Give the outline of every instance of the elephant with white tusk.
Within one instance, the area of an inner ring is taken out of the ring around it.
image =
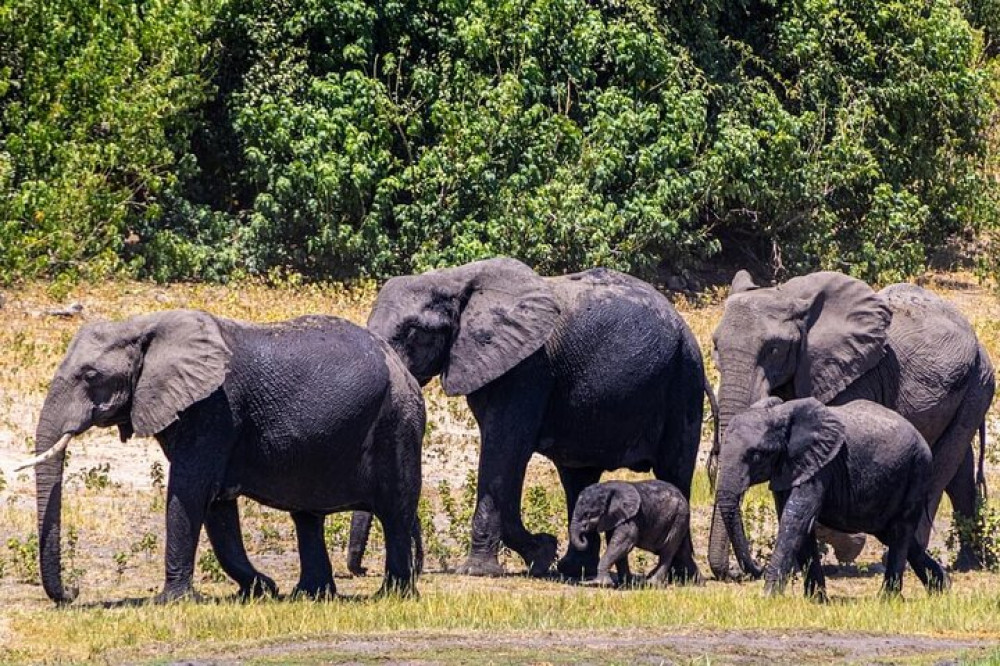
[[[203,525],[223,570],[238,583],[243,597],[277,592],[275,582],[255,569],[245,553],[236,500],[240,494],[291,513],[297,532],[301,570],[295,593],[322,597],[336,592],[323,532],[324,515],[334,511],[362,509],[374,512],[384,525],[387,555],[383,592],[415,592],[410,540],[419,530],[415,512],[421,485],[420,460],[425,418],[421,389],[392,349],[365,329],[338,318],[313,316],[262,326],[215,317],[201,311],[179,310],[134,317],[123,322],[88,323],[77,333],[51,383],[36,429],[36,479],[41,579],[47,595],[56,602],[70,602],[77,593],[62,586],[60,554],[61,501],[65,450],[72,437],[94,427],[117,426],[123,441],[135,435],[156,437],[170,463],[166,507],[166,574],[160,602],[194,594],[192,578],[199,536]]]

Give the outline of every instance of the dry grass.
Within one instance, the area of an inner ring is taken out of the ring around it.
[[[517,577],[485,581],[434,573],[422,580],[420,601],[385,600],[380,602],[219,604],[104,608],[102,602],[148,597],[158,589],[162,574],[162,489],[156,487],[154,469],[164,461],[154,441],[137,439],[122,446],[113,432],[93,430],[73,444],[63,522],[77,534],[76,553],[64,565],[76,573],[83,594],[73,608],[54,611],[38,585],[19,584],[25,542],[35,529],[31,475],[6,476],[0,490],[0,662],[142,661],[169,658],[239,655],[246,645],[259,649],[263,662],[288,645],[335,635],[387,635],[402,631],[479,637],[485,655],[498,660],[484,636],[538,636],[542,632],[584,631],[588,635],[630,628],[664,631],[723,630],[804,631],[819,630],[1000,639],[997,600],[1000,576],[989,574],[957,576],[952,594],[928,599],[913,579],[907,581],[906,602],[878,601],[877,576],[833,580],[834,604],[812,605],[791,592],[781,599],[762,599],[759,586],[710,585],[700,588],[629,591],[597,591]],[[259,321],[273,321],[314,312],[332,313],[363,323],[375,293],[372,284],[355,287],[248,283],[224,287],[122,283],[70,289],[34,283],[8,292],[0,329],[0,470],[7,470],[30,449],[30,436],[49,380],[80,320],[45,316],[46,309],[75,300],[83,304],[85,317],[118,319],[152,310],[186,307],[202,308],[223,316]],[[433,572],[458,564],[461,548],[449,540],[455,515],[445,515],[441,482],[446,481],[462,513],[462,485],[476,458],[476,427],[461,400],[449,400],[433,385],[427,393],[431,427],[425,445],[425,496],[444,550],[428,563]],[[297,566],[291,522],[286,515],[244,503],[245,535],[251,557],[287,591],[295,582]],[[960,305],[995,358],[1000,358],[1000,302],[966,275],[930,277],[927,284]],[[561,531],[564,507],[553,467],[537,458],[529,470],[527,486],[537,490],[526,510],[530,526]],[[721,311],[721,291],[691,302],[680,299],[677,305],[705,349]],[[704,554],[711,499],[704,473],[697,474],[693,494],[696,552]],[[340,517],[327,523],[336,568],[341,569],[346,523]],[[211,566],[200,566],[201,589],[221,597],[233,592],[232,584],[211,582]],[[337,580],[342,592],[364,595],[374,590],[377,579]],[[508,660],[527,661],[548,653],[527,647],[510,652]],[[432,649],[428,652],[391,652],[399,658],[450,660]],[[632,651],[595,653],[597,659],[629,661]],[[756,506],[768,506],[767,493],[761,488],[749,500]],[[936,542],[940,550],[948,521],[940,517]],[[568,644],[560,646],[566,661],[580,655]],[[757,529],[763,537],[771,526],[764,515]],[[710,429],[706,426],[702,449],[708,448]],[[871,562],[878,557],[874,547],[864,555]],[[520,563],[509,557],[509,569],[520,570]]]

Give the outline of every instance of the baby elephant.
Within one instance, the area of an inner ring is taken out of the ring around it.
[[[774,397],[760,401],[733,419],[727,429],[721,453],[716,506],[721,513],[741,567],[756,578],[762,572],[751,556],[740,513],[741,498],[750,486],[769,480],[780,519],[774,550],[763,573],[768,594],[781,591],[795,563],[805,571],[805,594],[825,598],[825,584],[813,528],[817,521],[837,531],[870,533],[888,547],[883,594],[899,594],[907,560],[928,591],[941,591],[949,585],[944,570],[919,543],[914,532],[928,501],[932,454],[925,440],[905,418],[875,403],[858,399],[841,406],[826,406],[812,398],[784,402]]]
[[[570,527],[570,537],[573,548],[583,552],[588,546],[587,534],[593,532],[606,532],[607,548],[598,565],[597,577],[591,584],[606,586],[614,585],[608,571],[612,563],[616,565],[620,582],[629,581],[628,553],[636,546],[659,555],[659,561],[646,580],[657,585],[665,583],[673,558],[679,554],[687,561],[694,556],[689,534],[690,512],[688,502],[676,487],[664,481],[650,480],[634,483],[615,481],[590,485],[580,494],[575,507]]]

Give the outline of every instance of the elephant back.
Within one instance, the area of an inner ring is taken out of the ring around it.
[[[895,284],[880,291],[893,314],[888,332],[889,362],[895,364],[898,372],[898,404],[889,405],[908,418],[933,442],[936,438],[929,422],[925,425],[921,416],[961,399],[963,386],[976,364],[979,351],[979,346],[974,330],[958,309],[935,294],[915,285]]]

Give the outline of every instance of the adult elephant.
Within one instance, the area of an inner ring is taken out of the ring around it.
[[[238,582],[244,596],[277,591],[273,581],[250,564],[242,541],[236,497],[243,495],[292,514],[298,537],[302,573],[296,591],[315,596],[336,592],[323,534],[324,515],[337,510],[367,509],[379,516],[385,529],[387,556],[383,591],[412,591],[410,546],[421,482],[420,451],[425,419],[421,390],[395,353],[367,330],[337,318],[312,316],[270,325],[258,325],[217,318],[201,311],[180,310],[135,317],[124,321],[86,324],[76,335],[52,381],[37,424],[35,457],[41,580],[47,595],[57,602],[70,602],[77,592],[62,586],[60,558],[61,494],[65,450],[71,438],[93,427],[117,426],[123,441],[135,435],[156,437],[170,463],[166,503],[165,580],[159,601],[190,595],[198,539],[203,525],[223,569]]]
[[[721,429],[735,416],[763,397],[774,396],[787,400],[810,397],[834,406],[865,398],[893,409],[913,424],[932,448],[933,464],[929,504],[916,534],[922,547],[927,545],[932,520],[943,492],[947,490],[957,516],[973,516],[977,491],[971,442],[978,429],[980,436],[980,484],[985,442],[985,416],[994,395],[994,372],[989,358],[968,322],[956,308],[929,291],[910,284],[894,284],[876,293],[866,283],[836,272],[820,272],[792,279],[777,287],[759,288],[745,271],[739,271],[733,282],[722,319],[713,334],[713,356],[722,376],[719,395]],[[728,576],[730,544],[720,511],[716,506],[710,537],[709,562],[715,577]],[[962,542],[956,568],[967,569],[979,566],[970,544]]]
[[[521,495],[526,466],[534,451],[554,461],[566,494],[569,521],[581,490],[598,481],[603,471],[621,468],[648,472],[675,485],[688,498],[700,439],[706,383],[701,354],[694,336],[666,298],[645,282],[610,270],[596,269],[572,275],[544,278],[520,262],[505,257],[389,280],[379,293],[367,325],[390,343],[422,385],[438,374],[447,395],[464,395],[480,427],[481,439],[476,509],[473,517],[471,553],[458,571],[472,575],[500,575],[503,571],[497,557],[501,542],[520,554],[534,576],[548,572],[557,552],[553,535],[528,533],[521,519]],[[571,549],[557,566],[562,575],[579,576],[597,573],[599,539],[593,538],[584,552]],[[691,556],[673,564],[674,578],[697,578],[698,570]],[[360,562],[358,542],[352,543],[352,568]]]

